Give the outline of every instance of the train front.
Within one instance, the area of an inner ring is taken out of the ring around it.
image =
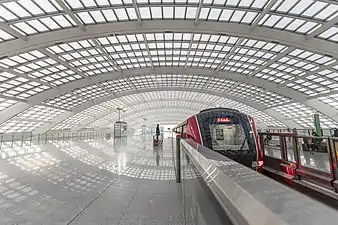
[[[214,109],[210,109],[202,111],[194,117],[189,119],[197,121],[197,126],[198,132],[196,132],[196,128],[194,128],[192,121],[188,121],[188,133],[200,133],[199,142],[203,145],[240,163],[248,167],[260,170],[263,165],[261,148],[254,120],[250,117],[236,110],[223,108],[218,108]]]

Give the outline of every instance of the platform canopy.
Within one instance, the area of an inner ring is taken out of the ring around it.
[[[111,126],[118,116],[116,107],[125,107],[124,119],[132,125],[139,127],[145,117],[151,122],[176,123],[203,109],[220,106],[236,108],[255,117],[260,127],[278,127],[301,128],[313,127],[313,114],[319,113],[323,129],[338,127],[338,2],[333,0],[1,0],[0,8],[0,133],[10,133],[23,132],[44,133],[51,130],[69,129],[75,131],[85,128],[99,129]]]

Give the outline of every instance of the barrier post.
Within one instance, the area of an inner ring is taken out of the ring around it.
[[[24,136],[25,135],[22,135],[21,142],[21,148],[23,146]]]
[[[33,138],[33,134],[31,132],[30,139],[30,147],[32,144]]]
[[[338,139],[336,138],[328,138],[328,146],[329,160],[331,167],[330,166],[331,171],[330,171],[332,176],[334,180],[338,179],[338,170],[337,166],[338,162],[337,155],[338,157],[338,150],[337,152],[338,146],[337,147],[338,141]],[[338,192],[337,188],[335,191]]]
[[[295,127],[292,131],[294,135],[293,138],[293,151],[295,159],[295,161],[297,168],[299,167],[300,163],[300,150],[302,146],[300,144],[299,146],[299,141],[297,135],[297,130]]]
[[[180,142],[181,138],[178,134],[177,136],[176,141],[176,183],[181,183],[181,159]]]
[[[14,142],[14,133],[12,136],[11,148],[13,148]]]
[[[1,134],[0,148],[1,149],[2,148],[3,138],[3,134]]]

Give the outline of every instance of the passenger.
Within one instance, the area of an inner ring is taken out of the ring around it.
[[[312,133],[312,139],[311,137],[312,141],[310,150],[310,154],[314,154],[314,151],[318,151],[318,145],[319,139],[318,139],[314,137],[318,137],[318,135],[314,130]]]
[[[272,140],[272,137],[269,133],[269,131],[267,131],[267,134],[264,140],[264,141],[266,144],[270,143],[268,142]]]
[[[305,137],[303,139],[303,151],[309,151],[311,143],[311,139],[313,138],[309,137],[311,138]]]
[[[338,137],[338,129],[336,128],[334,128],[334,132],[332,136],[333,137]]]
[[[158,123],[156,127],[156,131],[157,141],[160,135],[160,131],[159,124]]]

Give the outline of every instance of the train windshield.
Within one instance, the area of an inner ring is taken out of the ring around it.
[[[256,160],[256,148],[251,126],[247,116],[237,111],[233,110],[220,110],[215,109],[199,113],[197,116],[198,123],[200,128],[203,145],[211,149],[227,156],[235,160],[245,164],[251,165],[252,161]]]
[[[216,123],[218,124],[209,124],[210,135],[212,140],[211,142],[212,148],[212,149],[216,151],[223,150],[242,150],[249,149],[248,144],[247,138],[245,132],[243,128],[240,124],[226,123],[228,124],[222,124]]]

